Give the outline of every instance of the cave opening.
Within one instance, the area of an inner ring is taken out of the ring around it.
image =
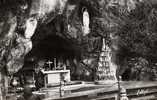
[[[35,45],[32,49],[31,53],[35,56],[39,58],[46,59],[53,59],[55,56],[55,58],[70,59],[75,58],[79,58],[80,53],[80,49],[79,46],[78,46],[71,41],[67,39],[57,35],[49,35],[47,36],[40,41],[39,42],[39,43]]]
[[[56,59],[57,66],[59,66],[59,64],[63,64],[67,67],[65,68],[71,71],[71,76],[73,76],[73,74],[77,69],[77,65],[75,63],[74,59],[77,60],[77,61],[81,59],[81,47],[69,39],[63,37],[55,34],[49,34],[43,38],[35,44],[36,43],[33,43],[33,47],[31,51],[25,56],[25,62],[23,68],[21,69],[23,73],[28,73],[28,71],[35,71],[34,67],[35,68],[37,66],[41,66],[37,64],[44,61],[44,67],[48,66],[49,65],[45,62],[52,61],[51,69],[49,70],[53,70],[54,68],[54,59]],[[72,80],[75,80],[75,78],[71,77]],[[30,76],[32,76],[31,74]]]

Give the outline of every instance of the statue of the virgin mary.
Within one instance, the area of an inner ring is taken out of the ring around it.
[[[89,14],[87,10],[88,9],[84,7],[83,9],[82,7],[83,19],[83,28],[84,36],[88,34],[89,34],[90,30],[89,25],[90,21]]]

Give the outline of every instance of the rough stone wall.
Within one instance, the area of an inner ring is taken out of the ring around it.
[[[57,9],[58,13],[51,13],[49,16],[50,9],[47,8],[39,6],[39,9],[37,5],[31,7],[31,12],[28,13],[31,14],[35,14],[38,16],[37,18],[43,17],[43,16],[39,16],[40,10],[41,8],[42,10],[43,8],[42,13],[49,13],[46,16],[44,15],[45,20],[44,20],[47,24],[48,22],[53,20],[54,16],[59,15],[57,14],[62,15],[62,14],[59,13],[63,11],[63,20],[64,22],[65,20],[64,26],[68,26],[69,24],[69,29],[66,27],[63,32],[66,38],[71,39],[76,42],[76,44],[80,46],[82,54],[81,55],[81,60],[77,61],[73,61],[75,65],[79,64],[75,71],[80,71],[79,73],[79,77],[81,73],[86,74],[85,76],[90,76],[96,69],[100,51],[102,46],[102,38],[106,38],[107,39],[107,43],[111,48],[113,52],[115,55],[118,49],[117,43],[118,39],[118,38],[115,34],[119,25],[122,25],[124,21],[122,20],[129,11],[135,7],[136,4],[137,3],[131,0],[127,0],[127,2],[124,1],[126,0],[105,0],[107,1],[102,0],[98,1],[90,0],[80,0],[79,3],[76,3],[76,7],[74,7],[74,12],[73,10],[67,18],[67,14],[64,11],[64,6],[68,6],[64,3],[68,2],[65,0],[66,1],[60,3],[60,5]],[[9,66],[11,70],[14,64],[16,64],[15,68],[17,68],[15,72],[20,68],[21,68],[23,64],[23,60],[19,58],[23,58],[26,53],[25,49],[23,48],[28,47],[27,42],[30,46],[30,40],[27,40],[21,33],[17,33],[15,32],[15,28],[18,23],[18,19],[16,15],[10,15],[12,16],[5,21],[8,23],[1,22],[0,26],[2,27],[1,35],[2,41],[1,39],[1,44],[4,45],[1,50],[1,59],[3,59],[2,62],[3,68],[7,62],[7,66]],[[90,23],[91,33],[86,36],[83,36],[82,27],[82,14],[81,10],[84,6],[88,9],[90,17]],[[40,4],[39,1],[35,0],[32,4]],[[116,63],[115,56],[114,54],[112,58],[114,63]],[[20,16],[28,18],[26,17],[28,16],[23,15]],[[46,9],[48,9],[48,12],[45,10]],[[64,36],[62,35],[60,34],[60,36]],[[14,60],[11,59],[13,58]],[[18,64],[18,69],[17,67]]]
[[[65,28],[63,32],[58,31],[58,36],[63,36],[61,33],[65,33],[64,36],[73,41],[79,46],[81,54],[79,59],[74,59],[70,62],[75,66],[73,74],[77,75],[78,79],[91,80],[95,80],[95,71],[97,70],[100,51],[102,46],[102,38],[107,38],[107,44],[111,49],[113,54],[112,59],[113,63],[119,66],[117,62],[119,62],[116,54],[119,49],[118,45],[119,37],[115,34],[119,26],[123,25],[125,21],[125,17],[130,11],[136,7],[136,3],[144,1],[145,0],[97,0],[78,0],[80,3],[76,3],[76,7],[74,11],[67,17],[64,11],[66,7],[67,0],[60,0],[56,1],[57,5],[56,5],[51,2],[47,4],[48,0],[34,0],[33,7],[28,6],[31,10],[28,14],[24,14],[27,12],[20,12],[21,8],[27,8],[27,4],[24,3],[24,5],[15,7],[16,5],[13,4],[6,12],[0,13],[1,18],[0,19],[0,63],[1,73],[0,79],[1,87],[6,87],[5,83],[6,77],[6,73],[11,75],[19,70],[23,66],[24,62],[24,57],[30,50],[32,46],[31,40],[25,36],[25,28],[27,28],[26,22],[30,16],[30,14],[35,14],[35,18],[40,19],[42,24],[51,22],[58,14],[63,16],[63,22],[65,21],[64,26],[69,25],[69,29]],[[90,17],[90,24],[91,32],[87,36],[83,36],[82,27],[82,15],[81,10],[84,6],[88,9]],[[6,3],[0,1],[0,6]],[[43,6],[40,1],[44,1],[45,5]],[[1,88],[2,91],[5,91],[5,88]],[[36,4],[40,4],[39,9]],[[10,3],[14,0],[8,0]],[[14,3],[19,4],[15,0]],[[15,12],[19,9],[19,13]],[[19,27],[18,31],[15,30]],[[52,3],[53,7],[50,7]],[[5,7],[4,5],[0,8]],[[26,0],[22,0],[22,2],[24,1]],[[58,30],[62,30],[58,28]],[[49,6],[44,6],[47,5]],[[5,6],[8,7],[10,6]],[[2,72],[3,69],[3,74]]]
[[[75,66],[72,72],[78,76],[78,80],[81,77],[88,78],[86,77],[91,76],[93,77],[89,79],[93,79],[95,71],[96,71],[98,64],[99,56],[101,51],[102,43],[102,38],[105,38],[107,41],[107,45],[111,48],[112,54],[112,55],[111,59],[114,65],[117,65],[118,59],[116,56],[119,49],[118,45],[119,38],[116,34],[116,33],[121,25],[125,24],[125,22],[123,18],[125,18],[129,12],[130,11],[135,8],[136,2],[135,2],[131,0],[126,1],[124,0],[108,0],[106,1],[102,0],[98,1],[80,0],[79,2],[72,5],[71,4],[67,5],[65,12],[61,15],[54,19],[55,21],[51,24],[52,20],[49,20],[47,25],[43,32],[47,30],[49,30],[50,31],[44,34],[57,34],[57,35],[62,37],[73,41],[75,45],[82,49],[77,50],[81,52],[80,58],[71,62],[72,63],[74,63],[70,66]],[[88,35],[84,36],[83,34],[82,25],[83,25],[82,20],[82,8],[85,7],[88,9],[90,17],[90,27],[91,31]],[[46,37],[41,33],[39,34],[35,34],[37,35],[35,41],[39,41],[41,38]],[[61,30],[61,25],[62,23],[65,27]],[[53,33],[49,32],[53,30]],[[53,26],[54,30],[52,28]]]

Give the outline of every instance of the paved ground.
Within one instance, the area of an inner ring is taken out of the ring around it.
[[[72,97],[81,96],[89,94],[92,94],[101,93],[99,92],[103,93],[105,92],[106,93],[118,91],[118,84],[116,83],[100,85],[97,85],[91,82],[77,85],[68,86],[64,86],[64,92],[65,92],[63,97],[61,98],[67,98]],[[142,88],[151,86],[151,87],[153,86],[157,86],[157,82],[135,82],[132,81],[128,82],[122,82],[121,84],[124,88],[129,89],[134,89],[142,87]],[[43,91],[45,92],[35,92],[35,94],[43,94],[47,97],[46,98],[45,100],[54,99],[59,99],[60,97],[60,89],[59,87],[55,87],[55,88],[44,89]]]
[[[65,96],[61,97],[60,96],[60,87],[51,87],[50,89],[50,87],[46,89],[42,89],[41,91],[36,91],[32,93],[45,97],[45,100],[59,99],[62,98],[62,99],[67,98],[77,97],[87,95],[101,93],[111,93],[109,92],[115,93],[115,91],[118,91],[118,86],[117,82],[108,84],[99,85],[95,84],[92,82],[85,82],[85,83],[74,85],[65,86],[63,87],[64,91],[64,95],[62,91],[62,94]],[[152,87],[157,86],[157,82],[140,82],[130,81],[128,82],[122,82],[121,84],[124,88],[129,89],[143,88],[148,87]],[[17,99],[13,99],[15,98],[15,96],[13,96],[14,98],[8,99],[9,100],[15,100]]]

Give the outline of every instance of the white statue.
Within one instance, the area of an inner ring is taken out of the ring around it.
[[[87,10],[87,8],[84,8],[82,9],[83,13],[83,28],[84,36],[88,34],[89,34],[90,30],[89,25],[90,21],[89,14]]]

